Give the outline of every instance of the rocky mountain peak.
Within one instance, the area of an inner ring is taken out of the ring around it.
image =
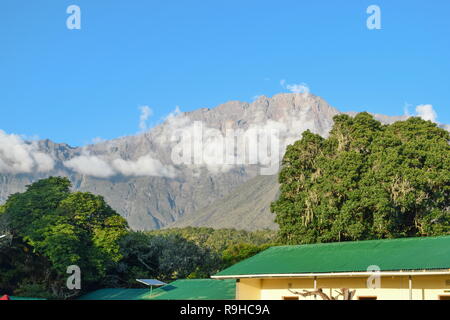
[[[53,161],[53,169],[46,171],[8,172],[0,173],[0,203],[13,193],[23,191],[25,186],[37,180],[51,175],[66,176],[72,181],[74,189],[103,195],[111,206],[126,218],[132,228],[139,230],[160,228],[171,225],[184,216],[183,221],[198,221],[187,217],[194,215],[203,208],[210,208],[214,202],[229,196],[236,201],[240,201],[242,192],[232,193],[238,188],[251,180],[259,175],[260,164],[242,164],[231,166],[181,165],[173,163],[172,153],[174,146],[180,141],[172,138],[175,132],[192,129],[196,121],[201,123],[204,136],[218,131],[223,135],[229,129],[240,129],[244,132],[252,128],[264,131],[278,129],[281,145],[285,146],[299,139],[303,131],[308,129],[321,135],[326,136],[331,128],[334,116],[341,112],[331,106],[323,99],[310,93],[281,93],[272,97],[260,96],[252,102],[230,101],[213,108],[204,108],[189,112],[175,112],[159,125],[142,134],[110,140],[80,148],[73,148],[65,144],[60,144],[47,140],[39,141],[31,148],[24,148],[29,152],[38,152],[39,159],[45,155]],[[265,179],[258,179],[259,191],[254,194],[261,194],[262,190],[267,190],[273,198],[276,194],[276,187],[263,188]],[[206,139],[202,147],[206,152],[217,147],[217,140]],[[389,122],[402,119],[377,115],[378,120]],[[257,214],[245,219],[236,218],[232,221],[248,221],[259,218]],[[202,222],[208,220],[209,210],[201,212]],[[265,224],[259,221],[256,225],[273,227],[272,220]],[[216,217],[222,211],[213,210]],[[266,206],[257,210],[268,210]],[[248,189],[250,185],[245,185],[243,189]],[[223,208],[225,204],[221,203],[219,207]],[[266,212],[266,218],[271,216]]]

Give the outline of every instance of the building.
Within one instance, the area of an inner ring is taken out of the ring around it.
[[[234,300],[236,291],[236,281],[232,279],[222,281],[210,279],[184,279],[175,281],[169,284],[154,290],[151,296],[151,300]]]
[[[236,279],[236,299],[245,300],[277,300],[282,299],[289,300],[322,299],[317,290],[329,296],[344,299],[338,292],[346,294],[354,291],[353,299],[368,300],[450,300],[450,236],[414,238],[349,242],[273,247],[220,272],[211,278],[218,279]]]
[[[80,297],[79,300],[230,300],[235,299],[236,285],[236,280],[231,280],[221,281],[210,279],[184,279],[182,280],[177,280],[171,283],[151,291],[148,288],[144,289],[129,289],[123,288],[101,289],[91,292]]]
[[[39,298],[25,297],[13,296],[3,295],[2,297],[0,294],[0,300],[45,300],[47,299]]]

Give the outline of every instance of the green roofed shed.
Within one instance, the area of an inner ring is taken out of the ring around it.
[[[231,300],[235,299],[236,291],[236,284],[235,280],[225,280],[203,279],[188,279],[184,280],[178,280],[160,288],[153,290],[153,294],[147,299],[158,300]]]
[[[156,289],[153,289],[151,294],[150,289],[100,289],[80,297],[79,300],[228,300],[235,299],[236,284],[235,280],[194,279],[187,279],[183,280],[178,280]]]
[[[441,270],[450,271],[450,236],[435,237],[407,238],[397,239],[362,241],[273,247],[266,250],[252,257],[234,265],[216,274],[213,278],[223,279],[230,278],[240,278],[252,276],[272,276],[340,273],[353,272],[367,272],[369,266],[378,266],[382,272],[387,271],[408,271]]]
[[[107,288],[105,289],[100,289],[86,294],[78,298],[80,300],[143,300],[143,297],[149,293],[151,289],[137,289],[115,288]]]
[[[9,296],[10,300],[46,300],[48,299],[40,298],[26,297],[14,296]]]

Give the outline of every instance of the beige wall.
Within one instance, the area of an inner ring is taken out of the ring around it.
[[[261,291],[262,280],[260,279],[247,279],[244,281],[240,281],[236,283],[236,299],[243,300],[261,300]]]
[[[325,293],[329,296],[331,290],[334,297],[336,294],[335,290],[342,288],[356,289],[355,300],[362,296],[375,296],[380,300],[409,300],[409,280],[407,276],[381,277],[381,288],[373,289],[367,287],[367,278],[348,277],[336,278],[317,278],[317,288],[322,288]],[[297,295],[290,292],[289,289],[296,291],[309,290],[314,290],[314,278],[272,278],[270,279],[241,279],[237,284],[237,294],[236,298],[242,300],[279,300],[285,297],[292,297]],[[450,276],[412,276],[412,296],[413,300],[438,300],[440,295],[450,295]],[[314,297],[305,297],[300,296],[299,300],[314,300]]]

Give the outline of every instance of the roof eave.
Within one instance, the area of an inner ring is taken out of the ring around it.
[[[326,277],[366,277],[374,275],[385,276],[420,276],[443,275],[450,275],[450,269],[444,269],[440,270],[419,270],[411,271],[413,270],[403,271],[390,271],[368,272],[344,272],[322,273],[302,273],[280,274],[260,274],[238,275],[219,275],[211,276],[211,278],[216,279],[224,280],[225,279],[233,279],[256,278],[303,278]]]

